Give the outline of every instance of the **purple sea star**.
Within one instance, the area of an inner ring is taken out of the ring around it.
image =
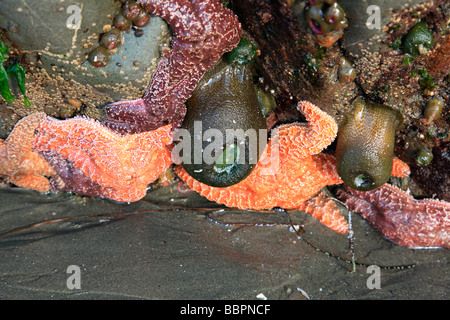
[[[110,128],[121,133],[134,133],[153,130],[159,127],[173,122],[175,127],[180,126],[186,113],[186,107],[184,103],[190,96],[196,85],[206,71],[212,68],[219,60],[224,53],[234,48],[239,43],[241,32],[240,25],[237,18],[231,10],[224,8],[219,0],[141,0],[137,2],[151,14],[159,15],[168,22],[175,36],[170,56],[162,58],[143,97],[135,100],[115,102],[106,106],[106,119],[102,122]]]
[[[354,190],[348,187],[339,189],[338,194],[339,198],[345,203],[350,210],[360,214],[377,230],[386,238],[402,246],[413,248],[435,247],[450,248],[450,203],[443,201],[432,199],[415,200],[412,196],[389,184],[386,184],[374,190],[365,192]]]

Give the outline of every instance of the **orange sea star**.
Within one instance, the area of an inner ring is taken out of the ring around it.
[[[103,126],[98,122],[91,119],[79,117],[62,121],[47,117],[38,126],[33,148],[44,156],[51,163],[67,186],[59,186],[64,190],[69,190],[94,196],[105,197],[122,202],[128,202],[137,201],[145,196],[148,184],[157,179],[159,175],[165,171],[172,162],[170,151],[165,147],[172,142],[171,133],[172,125],[166,125],[155,130],[137,134],[127,135],[120,135]]]
[[[56,173],[48,163],[37,153],[32,151],[32,143],[35,130],[41,120],[45,117],[45,113],[35,113],[21,119],[16,125],[6,140],[4,141],[0,139],[0,177],[4,177],[10,182],[20,187],[34,189],[44,193],[50,190],[48,177],[56,176]]]
[[[324,186],[342,183],[336,168],[336,160],[334,155],[319,153],[335,139],[338,127],[333,118],[308,101],[301,101],[298,105],[298,110],[304,114],[308,123],[294,123],[280,126],[277,133],[273,134],[256,167],[248,177],[235,185],[224,188],[211,187],[195,180],[183,169],[179,167],[178,174],[186,183],[189,187],[209,199],[228,206],[243,209],[270,209],[276,207],[287,209],[298,209],[308,213],[330,228],[340,233],[347,233],[348,225],[335,203],[321,193],[317,194]],[[396,158],[394,164],[394,175],[400,176],[409,174],[409,167]],[[278,154],[278,168],[272,166]]]

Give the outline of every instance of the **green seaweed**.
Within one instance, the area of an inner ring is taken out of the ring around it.
[[[3,98],[9,103],[15,101],[15,99],[9,88],[9,82],[10,76],[14,77],[17,81],[20,90],[24,97],[24,106],[28,107],[32,106],[25,94],[26,93],[25,84],[25,68],[16,62],[9,65],[7,69],[2,64],[10,57],[7,53],[11,49],[7,46],[0,39],[0,93]]]
[[[438,86],[436,84],[434,78],[428,74],[426,69],[419,69],[418,71],[417,69],[417,74],[420,76],[418,82],[424,93],[425,94]]]
[[[402,65],[406,66],[411,64],[411,57],[407,57],[402,61],[401,65]]]
[[[30,102],[26,96],[25,81],[25,68],[17,63],[18,62],[15,62],[7,68],[6,72],[11,76],[13,76],[17,81],[20,90],[24,97],[24,104],[26,107],[30,107],[31,103]]]
[[[8,47],[0,40],[0,63],[3,63],[7,58],[8,60],[9,55],[6,53],[11,49]]]
[[[9,88],[8,77],[8,75],[3,65],[0,65],[0,92],[2,97],[8,102],[13,102],[15,99],[11,92]]]
[[[1,40],[0,42],[0,92],[2,96],[7,102],[11,102],[15,100],[9,88],[8,77],[8,75],[3,65],[4,61],[9,58],[8,52],[10,48],[5,45]]]

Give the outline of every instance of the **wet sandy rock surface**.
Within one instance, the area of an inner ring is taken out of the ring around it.
[[[5,17],[0,27],[16,31],[8,33],[10,40],[28,54],[27,58],[34,63],[41,62],[40,66],[48,71],[50,75],[60,75],[64,78],[76,81],[82,84],[99,85],[103,84],[105,88],[116,85],[143,86],[148,84],[145,78],[154,65],[155,59],[159,58],[159,45],[163,37],[168,31],[163,20],[158,17],[152,17],[148,25],[142,28],[142,36],[137,37],[131,30],[123,33],[123,45],[119,47],[116,53],[112,55],[110,63],[102,68],[93,68],[86,60],[89,52],[98,46],[99,36],[111,29],[114,17],[120,8],[121,2],[112,0],[92,1],[66,1],[62,2],[58,0],[46,1],[44,6],[41,1],[30,1],[21,6],[20,2],[7,0],[2,2],[0,13]],[[76,21],[72,17],[78,12],[70,6],[75,6],[80,9],[80,29],[74,29],[70,26]],[[37,38],[36,31],[40,32]]]
[[[100,37],[111,28],[115,14],[120,10],[121,2],[112,0],[92,1],[67,1],[51,0],[42,5],[42,1],[29,1],[25,4],[15,1],[5,0],[0,7],[0,28],[4,29],[2,40],[13,49],[12,57],[21,61],[27,68],[27,77],[26,84],[27,94],[32,104],[32,108],[25,108],[20,98],[8,105],[3,99],[0,103],[0,111],[8,116],[2,118],[0,124],[3,138],[19,118],[36,111],[43,111],[54,117],[63,118],[66,113],[65,109],[72,109],[68,117],[81,114],[98,119],[102,117],[102,106],[113,101],[139,98],[145,90],[158,61],[161,51],[170,41],[170,33],[165,22],[160,17],[152,17],[147,25],[141,28],[142,32],[137,37],[132,29],[123,32],[122,46],[116,48],[108,65],[101,68],[94,68],[87,60],[89,52],[98,46]],[[74,6],[80,10],[81,24],[79,29],[73,29],[69,26],[74,23],[72,16],[78,12],[69,7]],[[18,91],[12,83],[14,93]]]
[[[193,192],[175,193],[176,184],[150,191],[147,197],[137,203],[119,204],[108,201],[63,194],[46,196],[30,190],[1,188],[2,208],[0,214],[0,297],[4,299],[18,298],[73,299],[98,298],[115,299],[255,299],[261,293],[269,299],[366,299],[445,299],[449,277],[448,251],[442,250],[413,250],[400,247],[382,238],[360,216],[352,215],[354,257],[356,262],[354,273],[349,241],[346,237],[331,231],[304,213],[271,211],[263,212],[241,211],[220,207],[203,199]],[[68,275],[66,271],[69,265],[78,265],[81,271],[81,290],[69,290],[66,286]],[[380,266],[381,289],[368,289],[367,282],[372,273],[367,272],[369,264]]]

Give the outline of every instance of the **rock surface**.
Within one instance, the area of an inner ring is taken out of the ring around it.
[[[22,51],[28,53],[27,57],[32,64],[38,64],[52,76],[60,76],[65,79],[78,82],[83,85],[92,85],[101,92],[112,95],[113,99],[124,98],[124,94],[117,94],[117,87],[128,87],[144,90],[159,58],[159,50],[162,43],[167,41],[168,29],[166,24],[160,17],[152,17],[149,24],[141,29],[145,31],[141,37],[136,37],[133,32],[124,33],[124,43],[111,58],[110,64],[101,68],[93,68],[87,60],[88,53],[97,46],[99,37],[112,23],[114,15],[118,12],[121,2],[112,0],[89,1],[61,0],[46,0],[44,4],[42,0],[34,0],[23,2],[12,0],[3,0],[0,9],[0,27],[8,30],[7,36]],[[72,29],[71,26],[75,21],[73,17],[78,12],[71,8],[79,8],[81,25],[79,29]]]

